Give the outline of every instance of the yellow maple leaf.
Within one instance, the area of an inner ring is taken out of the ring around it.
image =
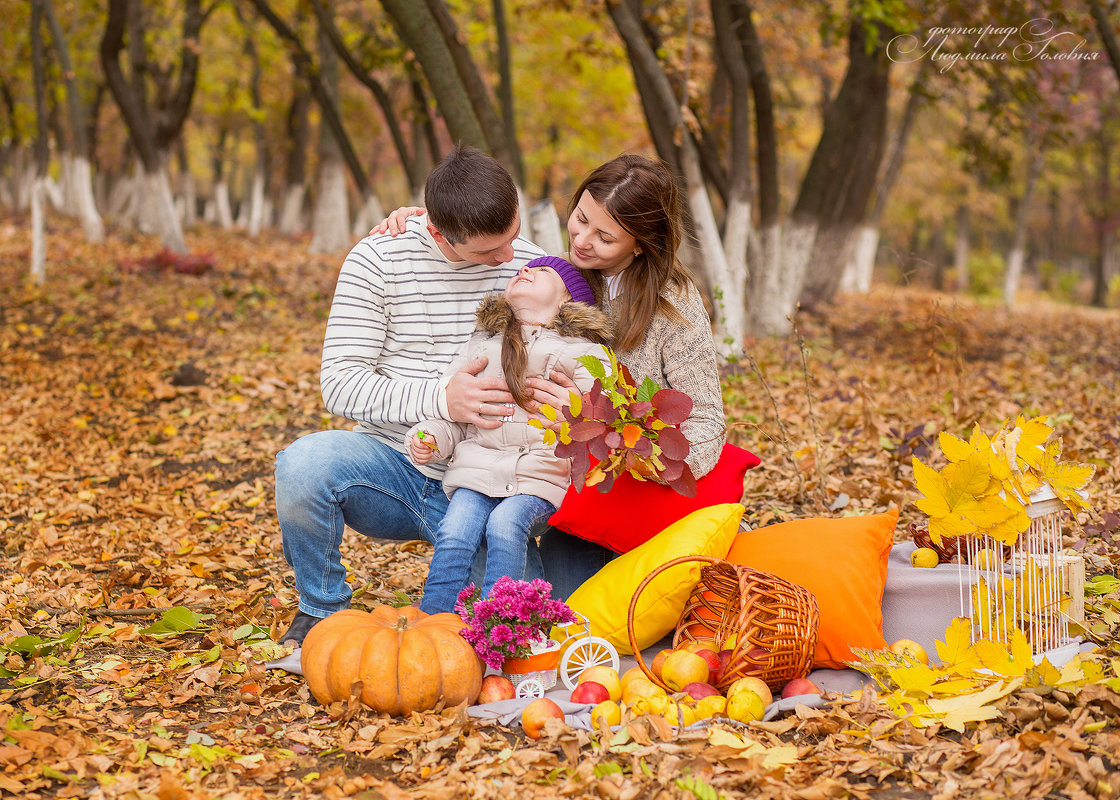
[[[887,670],[891,678],[897,687],[906,693],[927,696],[931,694],[933,685],[937,679],[938,675],[931,667],[921,664],[910,666],[892,667]]]
[[[1095,466],[1072,462],[1058,462],[1047,456],[1041,465],[1041,478],[1065,504],[1071,511],[1089,508],[1088,500],[1078,492],[1089,482],[1095,471]]]
[[[931,688],[932,693],[938,695],[960,695],[972,692],[978,687],[976,681],[963,678],[955,678],[957,679],[941,680],[935,683]]]
[[[915,476],[915,485],[924,496],[915,502],[918,507],[930,517],[928,528],[931,537],[935,543],[940,543],[943,537],[966,535],[974,532],[977,528],[963,516],[958,506],[976,504],[975,498],[964,496],[959,486],[951,486],[944,475],[914,458],[912,462]]]
[[[946,466],[943,472],[943,476],[951,489],[955,489],[963,494],[982,495],[987,493],[992,482],[988,454],[980,452],[972,452],[966,458]]]
[[[1030,643],[1020,629],[1016,628],[1011,632],[1011,643],[1009,647],[999,642],[983,638],[975,644],[976,651],[984,667],[1000,675],[1013,676],[1024,676],[1034,665]]]
[[[951,463],[955,463],[964,460],[977,451],[977,447],[971,442],[966,442],[947,432],[940,432],[938,439],[940,447],[947,460]],[[979,431],[978,427],[974,429],[973,436]]]
[[[1041,416],[1028,420],[1020,415],[1015,418],[1015,427],[1021,431],[1015,447],[1016,456],[1029,467],[1037,469],[1043,453],[1042,448],[1054,430],[1046,422],[1046,418]]]
[[[972,646],[972,624],[968,617],[956,617],[950,623],[946,630],[944,642],[936,641],[935,647],[939,657],[946,666],[954,667],[958,671],[970,670],[980,666],[980,661]]]
[[[997,701],[1021,686],[1024,681],[1020,678],[1009,682],[993,684],[978,692],[946,698],[935,698],[930,700],[928,704],[930,711],[941,716],[940,723],[963,734],[966,723],[996,718],[1001,712],[996,708],[987,704]]]

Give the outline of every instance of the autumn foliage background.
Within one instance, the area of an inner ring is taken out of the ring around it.
[[[25,218],[0,222],[0,464],[0,653],[5,677],[0,678],[0,792],[27,797],[341,796],[388,797],[507,796],[511,780],[523,796],[679,797],[709,790],[762,797],[915,796],[980,796],[999,785],[1001,794],[1113,797],[1119,790],[1120,704],[1058,693],[1017,695],[1002,716],[962,736],[936,726],[915,730],[869,700],[858,709],[806,710],[751,729],[762,745],[793,748],[798,758],[766,765],[693,734],[673,736],[651,724],[623,745],[576,730],[533,744],[511,731],[470,721],[454,710],[399,721],[313,703],[301,678],[261,669],[296,605],[274,514],[271,473],[274,453],[305,432],[348,424],[323,412],[317,380],[321,340],[340,257],[312,257],[299,242],[199,231],[189,238],[199,264],[185,275],[154,260],[156,241],[118,234],[101,246],[82,245],[63,224],[52,226],[47,246],[57,258],[41,287],[25,281],[29,242]],[[990,430],[1014,414],[1047,414],[1064,440],[1066,457],[1095,464],[1090,511],[1069,522],[1068,542],[1085,552],[1091,574],[1114,574],[1119,560],[1120,320],[1114,312],[1071,307],[1033,295],[1014,313],[961,296],[885,286],[800,315],[793,338],[750,342],[751,363],[728,370],[723,384],[732,440],[762,456],[762,466],[748,473],[744,499],[751,524],[900,508],[899,537],[922,519],[914,505],[911,456],[940,463],[932,443],[943,429],[965,437],[975,422]],[[418,595],[430,553],[426,545],[381,543],[350,536],[343,547],[360,606]],[[1091,599],[1087,634],[1116,652],[1117,594]],[[160,613],[174,606],[192,610],[182,631],[159,627]]]

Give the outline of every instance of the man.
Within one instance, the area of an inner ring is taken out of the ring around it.
[[[300,645],[314,623],[351,603],[339,546],[345,525],[365,535],[399,540],[432,539],[448,503],[441,484],[443,465],[413,466],[406,454],[405,432],[415,423],[433,416],[495,429],[512,409],[512,399],[500,378],[476,378],[486,362],[479,360],[443,382],[441,373],[473,330],[477,305],[486,294],[501,290],[518,268],[544,252],[521,237],[516,188],[508,173],[492,158],[475,149],[459,147],[432,170],[424,187],[428,216],[411,218],[404,234],[366,237],[353,248],[343,264],[328,320],[321,367],[321,390],[328,411],[358,422],[354,430],[315,432],[296,441],[276,457],[276,501],[285,558],[294,570],[300,605],[289,629],[280,639]]]

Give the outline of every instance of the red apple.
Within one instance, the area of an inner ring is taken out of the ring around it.
[[[476,702],[480,704],[511,699],[516,696],[515,687],[509,679],[500,675],[493,674],[487,676],[483,679],[480,692]]]
[[[726,649],[719,651],[718,655],[721,664],[718,676],[714,682],[717,682],[725,678],[734,651],[730,649]]]
[[[527,736],[533,739],[540,738],[547,720],[551,718],[563,720],[564,714],[561,708],[551,699],[542,697],[531,702],[523,711],[521,717],[522,726]]]
[[[655,656],[650,665],[650,669],[660,680],[661,676],[661,670],[668,655],[674,651],[670,649],[661,649]]]
[[[746,655],[746,659],[744,668],[744,672],[749,673],[763,671],[770,656],[770,651],[765,648],[752,648]]]
[[[722,670],[722,663],[717,652],[710,649],[701,649],[696,651],[696,654],[702,657],[709,664],[709,677],[707,682],[714,684],[718,681]]]
[[[805,678],[795,678],[788,682],[782,690],[781,695],[783,699],[796,696],[815,694],[822,693],[818,686],[811,681]]]
[[[606,686],[598,682],[589,680],[579,683],[575,689],[571,692],[571,701],[575,703],[586,703],[597,704],[605,700],[610,700],[610,693]]]
[[[709,696],[720,695],[719,690],[714,686],[708,683],[694,682],[683,687],[682,691],[694,700],[699,700]]]

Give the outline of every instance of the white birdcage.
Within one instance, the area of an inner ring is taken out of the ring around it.
[[[1061,522],[1066,506],[1047,485],[1030,496],[1026,511],[1030,519],[1029,527],[1012,546],[1006,545],[986,535],[965,537],[967,557],[961,568],[961,613],[973,620],[973,641],[982,638],[1009,644],[1013,629],[1022,629],[1036,656],[1071,643],[1068,623],[1084,621],[1084,561],[1079,553],[1063,550]]]

